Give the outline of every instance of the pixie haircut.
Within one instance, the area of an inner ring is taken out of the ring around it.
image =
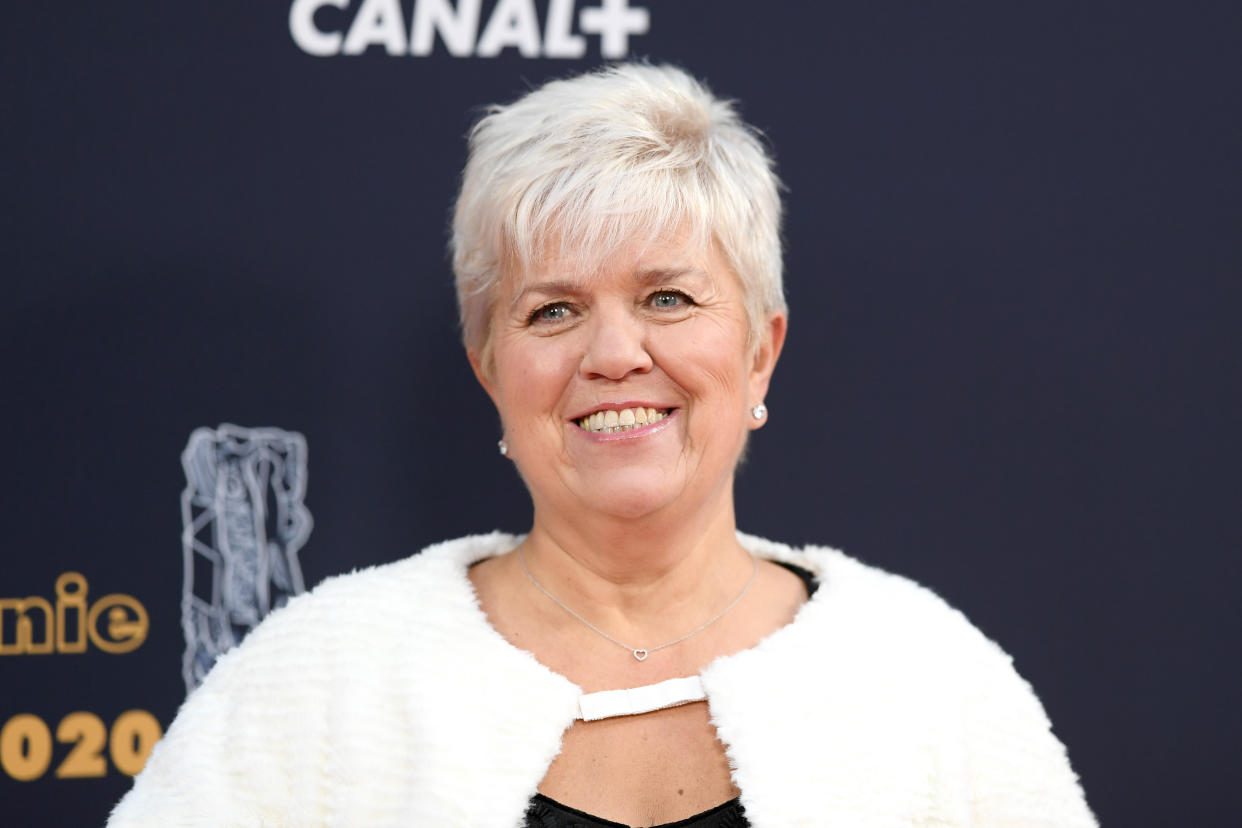
[[[502,278],[526,279],[544,260],[570,258],[585,277],[599,271],[614,250],[632,242],[650,243],[688,232],[691,244],[717,246],[742,283],[754,345],[767,313],[785,309],[782,282],[780,182],[760,134],[741,120],[732,102],[719,99],[681,68],[633,63],[612,66],[571,78],[549,82],[508,105],[492,105],[469,133],[469,153],[454,213],[450,243],[464,343],[489,365],[490,320],[497,288]]]

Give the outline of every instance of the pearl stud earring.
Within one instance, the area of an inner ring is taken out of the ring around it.
[[[761,420],[765,418],[767,413],[767,407],[762,403],[757,403],[751,410],[752,415],[755,420]]]
[[[500,439],[497,444],[498,449],[499,453],[503,456],[507,456],[509,451],[509,447],[507,443],[504,439]]]

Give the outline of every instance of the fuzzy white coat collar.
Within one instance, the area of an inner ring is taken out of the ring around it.
[[[486,621],[466,573],[470,563],[510,550],[518,539],[497,533],[438,544],[405,561],[328,580],[271,617],[217,664],[202,687],[189,699],[109,825],[354,825],[517,826],[578,708],[579,688],[503,639]],[[796,549],[742,534],[742,544],[758,556],[799,564],[817,575],[822,586],[791,623],[748,651],[716,660],[701,675],[712,717],[727,753],[748,817],[754,826],[1095,825],[1062,747],[1052,735],[1039,702],[999,649],[929,591],[825,548]]]

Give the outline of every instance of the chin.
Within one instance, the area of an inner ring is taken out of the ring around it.
[[[652,486],[651,475],[644,475],[638,480],[631,480],[628,475],[620,475],[604,486],[593,488],[590,496],[582,498],[589,511],[618,518],[631,519],[638,519],[657,512],[671,504],[676,498],[675,493],[663,486]]]

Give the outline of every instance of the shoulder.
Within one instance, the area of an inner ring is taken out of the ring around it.
[[[1086,826],[1095,825],[1067,756],[1031,685],[1017,673],[1008,654],[935,593],[909,579],[866,564],[831,548],[812,546],[797,548],[743,535],[742,544],[756,555],[802,566],[815,573],[821,585],[790,626],[774,634],[754,649],[713,668],[712,686],[722,698],[716,714],[723,733],[736,720],[750,729],[757,718],[770,717],[766,730],[778,733],[788,716],[783,707],[794,709],[806,733],[820,726],[840,743],[853,737],[866,750],[850,754],[849,765],[837,768],[843,779],[860,772],[859,785],[890,773],[895,757],[905,757],[916,768],[915,756],[933,757],[944,780],[951,766],[975,824]],[[737,725],[726,735],[737,741],[750,736]],[[764,707],[763,699],[782,698],[782,705]],[[865,757],[883,757],[880,765],[870,766]]]
[[[868,683],[905,696],[908,710],[948,704],[969,706],[982,694],[994,694],[990,703],[1021,707],[1046,726],[1043,710],[1032,687],[1017,673],[1011,657],[963,614],[930,589],[910,579],[864,563],[840,551],[820,546],[793,547],[757,538],[743,537],[743,544],[757,555],[805,567],[816,575],[820,585],[812,599],[803,606],[791,626],[772,635],[758,647],[755,655],[806,677],[826,681],[843,670],[867,677]]]
[[[291,613],[325,611],[341,601],[375,596],[408,589],[412,586],[423,588],[460,581],[471,564],[509,550],[518,542],[517,536],[494,531],[487,534],[473,535],[433,544],[406,558],[326,578],[312,590],[291,600],[287,606],[273,613],[271,620]]]
[[[513,535],[495,532],[436,543],[407,558],[327,578],[310,591],[298,596],[270,614],[238,646],[221,656],[206,678],[203,688],[224,682],[231,673],[243,672],[252,677],[255,669],[284,674],[305,668],[311,661],[332,664],[339,670],[356,668],[355,662],[372,660],[385,649],[408,646],[410,632],[429,624],[465,622],[473,617],[474,599],[466,573],[471,563],[508,550],[517,542]]]
[[[318,710],[345,700],[355,702],[372,694],[390,692],[392,683],[380,671],[399,676],[403,670],[417,671],[415,662],[437,646],[436,628],[468,630],[479,623],[466,572],[470,563],[504,549],[512,537],[495,533],[468,537],[433,545],[408,558],[329,578],[271,613],[232,650],[221,655],[202,683],[185,701],[174,724],[174,730],[205,716],[253,717],[270,727],[296,717],[271,715],[273,711]]]
[[[820,583],[817,592],[798,617],[818,635],[831,635],[833,645],[859,651],[902,653],[914,664],[984,661],[1009,665],[1011,659],[960,612],[930,589],[910,579],[867,564],[831,547],[810,545],[798,548],[749,535],[740,535],[743,545],[755,555],[803,567],[812,572]]]
[[[498,532],[469,536],[434,544],[407,558],[329,577],[308,592],[293,598],[283,607],[272,612],[245,641],[258,640],[274,635],[288,627],[328,622],[349,625],[351,620],[363,618],[377,620],[394,614],[405,615],[427,607],[429,598],[449,595],[460,600],[463,590],[468,592],[466,572],[472,563],[508,550],[517,542],[514,536]]]
[[[333,577],[275,611],[212,667],[201,686],[189,695],[130,792],[114,813],[114,824],[180,824],[188,812],[204,815],[192,824],[321,824],[322,779],[341,780],[341,790],[364,791],[368,782],[362,770],[392,759],[408,735],[393,730],[393,720],[421,701],[413,687],[432,684],[425,665],[441,662],[460,651],[462,639],[482,639],[485,625],[475,607],[466,572],[470,562],[504,551],[515,539],[495,532],[434,545],[409,558]],[[370,775],[377,784],[390,778],[392,770]]]

